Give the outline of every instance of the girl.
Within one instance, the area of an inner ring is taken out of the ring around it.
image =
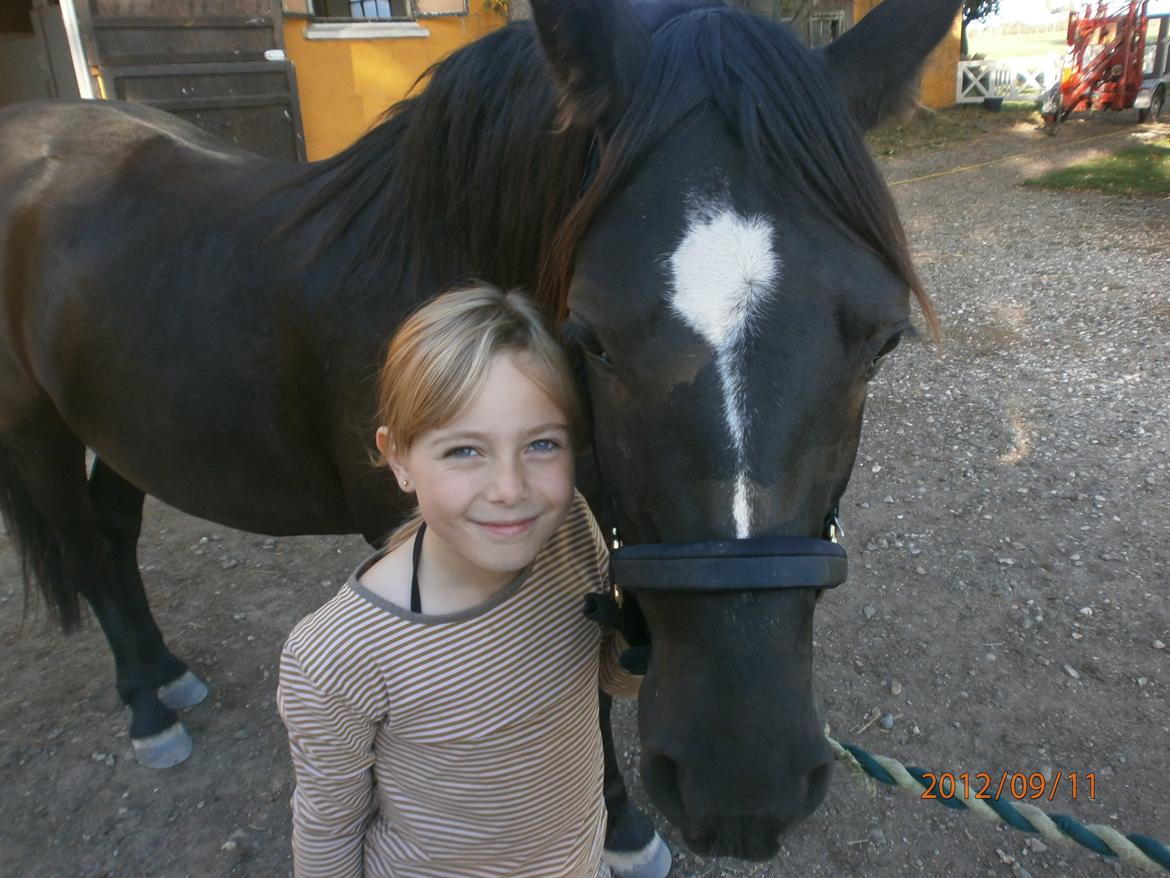
[[[381,377],[377,447],[404,491],[416,494],[419,512],[354,572],[337,596],[294,628],[282,654],[278,703],[288,734],[297,783],[293,798],[293,849],[296,878],[360,876],[406,878],[591,878],[609,873],[600,861],[606,821],[597,689],[631,698],[641,680],[622,671],[616,659],[625,645],[582,616],[582,595],[601,588],[607,573],[607,547],[581,496],[574,491],[574,448],[583,426],[573,378],[561,349],[523,296],[477,287],[440,296],[414,313],[393,337]]]

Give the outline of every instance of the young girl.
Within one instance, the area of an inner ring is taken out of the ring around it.
[[[608,564],[607,546],[574,484],[574,445],[583,427],[572,375],[562,352],[533,307],[519,294],[481,288],[443,294],[414,313],[392,339],[381,379],[377,448],[404,491],[416,494],[420,511],[352,575],[335,598],[297,625],[283,649],[277,705],[288,730],[296,780],[293,805],[293,848],[296,878],[360,876],[406,878],[589,878],[609,874],[601,860],[606,821],[597,689],[631,698],[641,680],[622,671],[616,659],[625,644],[582,616],[582,596],[603,586]]]

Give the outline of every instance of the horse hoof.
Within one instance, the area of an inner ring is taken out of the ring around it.
[[[173,710],[187,709],[201,703],[206,697],[208,693],[208,686],[194,674],[188,670],[175,680],[158,688],[158,696],[167,707]]]
[[[139,764],[149,768],[162,769],[173,767],[183,762],[191,755],[193,748],[192,739],[181,723],[176,723],[159,734],[131,740],[136,759]]]
[[[670,872],[672,864],[672,856],[668,847],[656,831],[650,841],[641,849],[633,851],[617,851],[606,848],[603,852],[603,859],[610,869],[613,878],[665,878]]]

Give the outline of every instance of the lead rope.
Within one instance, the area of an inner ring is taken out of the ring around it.
[[[1025,802],[1014,803],[997,798],[986,799],[956,784],[950,797],[938,795],[935,801],[952,810],[969,811],[1024,832],[1038,834],[1046,840],[1063,845],[1077,844],[1103,857],[1121,861],[1147,871],[1170,871],[1170,848],[1158,840],[1139,834],[1123,834],[1109,825],[1083,824],[1068,815],[1056,814],[1050,816],[1040,809]],[[857,745],[841,743],[831,737],[826,725],[825,736],[838,761],[845,765],[853,779],[874,793],[874,780],[921,797],[932,785],[923,769],[905,766],[893,758],[871,754]],[[600,479],[602,487],[602,531],[612,550],[623,545],[618,532],[616,503],[604,487],[604,480]],[[823,538],[838,544],[845,533],[839,517],[839,507],[835,504],[825,521]],[[624,603],[622,593],[611,573],[609,585],[615,624]]]
[[[952,810],[972,812],[1024,832],[1038,834],[1046,840],[1063,845],[1078,844],[1105,858],[1116,859],[1147,871],[1170,871],[1170,848],[1158,840],[1139,834],[1124,834],[1110,826],[1098,824],[1083,824],[1068,815],[1056,814],[1050,816],[1039,808],[1024,802],[1015,803],[998,797],[983,798],[958,784],[953,784],[953,797],[936,796],[936,802]],[[845,765],[851,777],[873,793],[873,780],[922,797],[929,788],[938,786],[927,779],[928,774],[939,777],[938,773],[907,766],[889,757],[871,754],[856,745],[842,743],[829,736],[827,725],[825,736],[838,761]]]

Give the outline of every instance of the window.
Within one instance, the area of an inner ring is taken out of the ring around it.
[[[349,12],[350,17],[357,19],[383,19],[408,17],[408,11],[403,0],[353,0],[348,0]]]
[[[380,21],[407,20],[419,17],[442,15],[465,15],[468,11],[467,0],[310,0],[310,14],[317,19],[340,19],[354,21]]]
[[[814,14],[809,18],[809,46],[815,48],[826,45],[842,34],[844,17],[842,12]]]

